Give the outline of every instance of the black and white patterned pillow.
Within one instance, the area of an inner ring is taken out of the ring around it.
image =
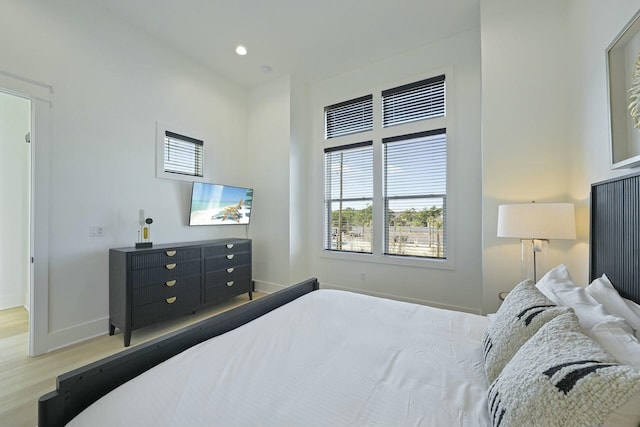
[[[539,328],[552,319],[571,310],[570,308],[557,306],[546,297],[537,289],[532,281],[523,281],[510,292],[497,312],[484,335],[483,342],[483,351],[485,362],[485,371],[489,383],[493,382],[505,366],[523,344],[537,332]]]
[[[561,427],[596,426],[611,425],[612,415],[632,399],[636,401],[640,391],[640,372],[628,366],[620,365],[594,341],[582,332],[575,314],[571,312],[557,317],[546,324],[529,340],[524,344],[491,385],[488,394],[489,411],[494,427],[528,426]],[[630,425],[636,425],[640,419],[640,408],[635,407],[636,416]],[[616,423],[617,426],[628,425]]]

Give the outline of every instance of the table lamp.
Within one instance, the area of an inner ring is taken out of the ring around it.
[[[574,205],[570,203],[534,203],[498,205],[498,218],[497,237],[520,238],[522,251],[521,256],[521,266],[523,279],[532,279],[537,283],[537,272],[546,266],[547,247],[550,239],[576,239],[576,233]]]

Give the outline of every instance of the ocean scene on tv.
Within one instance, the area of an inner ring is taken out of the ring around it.
[[[249,224],[252,199],[253,195],[253,189],[195,182],[193,184],[190,219],[190,225],[204,225]]]

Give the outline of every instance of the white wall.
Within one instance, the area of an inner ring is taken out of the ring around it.
[[[285,76],[251,90],[249,101],[248,145],[247,152],[249,158],[247,172],[254,188],[254,198],[250,234],[253,241],[253,272],[257,287],[266,290],[273,290],[280,286],[289,282],[289,227],[290,199],[289,187],[290,179],[290,159],[291,91],[290,76]]]
[[[25,142],[25,135],[31,130],[31,104],[29,100],[0,91],[0,198],[1,202],[0,215],[0,309],[21,306],[28,307],[29,277],[29,242],[30,152],[30,145]]]
[[[296,79],[291,80],[291,125],[290,148],[290,179],[289,185],[290,199],[289,232],[290,245],[289,258],[289,283],[296,283],[305,279],[315,273],[309,271],[309,245],[308,232],[310,224],[309,219],[309,198],[311,178],[310,174],[312,154],[312,143],[310,108],[310,100],[308,86],[304,83]]]
[[[230,236],[245,237],[245,227],[187,227],[190,184],[155,178],[155,124],[157,120],[195,131],[204,136],[210,147],[207,161],[211,168],[210,181],[250,186],[247,170],[247,92],[105,12],[98,13],[80,1],[64,0],[53,3],[34,0],[6,0],[0,15],[0,48],[4,70],[21,76],[50,84],[54,91],[51,113],[50,167],[49,192],[51,201],[49,223],[49,349],[107,331],[108,311],[108,248],[132,245],[137,236],[139,208],[154,219],[151,238],[155,243],[196,240]],[[90,225],[104,225],[105,237],[89,237]]]
[[[516,239],[496,238],[498,205],[507,203],[569,201],[570,160],[573,156],[567,121],[567,85],[575,70],[567,58],[567,0],[542,0],[534,2],[523,0],[481,0],[482,63],[482,218],[484,305],[486,312],[495,311],[499,305],[498,292],[511,290],[520,280],[520,242]],[[570,260],[566,252],[579,243],[574,241],[551,241],[549,248],[548,267]]]
[[[618,0],[614,2],[571,0],[548,0],[536,2],[501,0],[481,0],[483,113],[483,261],[484,303],[487,312],[497,308],[497,292],[511,289],[519,279],[519,242],[508,243],[496,237],[497,205],[510,202],[543,201],[571,201],[576,206],[577,240],[568,242],[552,241],[548,265],[566,263],[576,283],[587,284],[589,263],[589,192],[591,183],[629,173],[634,170],[610,170],[605,51],[608,46],[640,7],[639,0]]]
[[[310,243],[310,271],[317,275],[322,285],[356,290],[362,292],[472,311],[480,311],[482,298],[481,247],[481,214],[480,87],[480,63],[479,28],[449,38],[428,44],[423,47],[319,83],[311,86],[311,100],[313,123],[313,151],[311,155],[313,162],[310,168],[310,222],[308,236]],[[451,107],[455,123],[452,130],[448,128],[448,142],[453,150],[448,165],[452,178],[448,191],[452,197],[455,226],[455,269],[451,270],[387,264],[375,262],[343,260],[325,256],[322,249],[323,207],[323,107],[363,95],[378,87],[392,87],[397,81],[430,77],[429,73],[439,72],[448,67],[453,68],[453,85],[446,90],[453,91]]]
[[[607,85],[605,54],[606,49],[631,18],[640,8],[640,0],[616,0],[614,8],[611,3],[592,0],[570,0],[569,5],[569,17],[568,21],[569,37],[568,60],[570,78],[568,82],[568,118],[571,146],[571,157],[572,173],[570,177],[570,194],[576,205],[579,222],[579,243],[573,247],[570,253],[570,270],[574,276],[579,275],[581,283],[586,283],[588,278],[588,238],[589,198],[590,184],[618,176],[639,171],[636,169],[610,170]]]
[[[255,190],[251,229],[250,234],[253,241],[254,278],[257,288],[266,291],[274,291],[309,277],[306,240],[309,149],[309,124],[307,110],[307,88],[305,84],[289,76],[285,76],[257,87],[250,92],[249,102],[248,173]]]

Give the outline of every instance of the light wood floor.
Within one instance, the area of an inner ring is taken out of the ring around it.
[[[105,335],[53,352],[32,358],[28,356],[28,314],[23,307],[0,311],[0,427],[33,427],[37,425],[37,401],[40,396],[55,389],[55,378],[61,374],[123,350],[123,334],[118,330],[114,336]],[[210,316],[248,302],[246,294],[222,304],[168,322],[133,331],[131,345],[134,346]],[[254,291],[254,299],[266,295]]]

